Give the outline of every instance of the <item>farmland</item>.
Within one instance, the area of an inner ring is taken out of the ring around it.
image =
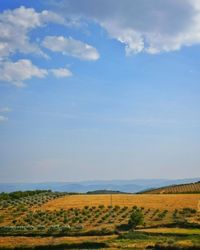
[[[165,187],[155,189],[144,192],[142,193],[151,194],[187,194],[191,193],[195,194],[196,193],[200,193],[200,182],[196,182],[196,183],[183,184],[179,185],[173,185]]]
[[[183,195],[182,194],[178,195],[174,194],[170,195],[150,195],[146,194],[142,195],[126,194],[117,194],[115,195],[100,195],[73,195],[62,197],[52,201],[46,203],[40,208],[43,209],[53,210],[58,209],[78,208],[82,208],[85,206],[97,206],[101,205],[108,206],[112,204],[113,206],[117,205],[118,206],[125,206],[129,207],[136,206],[143,207],[149,209],[169,209],[167,210],[181,209],[185,207],[189,207],[195,209],[197,209],[198,202],[200,198],[200,194],[196,194],[192,195],[189,194]]]
[[[0,247],[8,247],[12,248],[13,246],[17,247],[28,246],[30,247],[35,246],[44,246],[49,245],[53,246],[54,245],[56,246],[67,243],[68,245],[73,244],[79,244],[85,241],[90,242],[94,242],[98,243],[110,240],[111,239],[113,239],[113,236],[102,236],[101,238],[96,236],[79,237],[78,235],[75,239],[75,237],[61,237],[57,238],[53,237],[25,237],[21,236],[17,237],[9,236],[5,236],[7,237],[0,237]]]
[[[100,194],[96,195],[76,194],[71,194],[46,191],[42,192],[12,195],[8,196],[4,195],[0,196],[0,247],[6,247],[26,245],[31,246],[69,244],[78,244],[77,247],[84,242],[89,242],[92,244],[107,244],[113,246],[127,243],[133,246],[133,237],[126,233],[131,214],[137,209],[142,215],[144,219],[143,223],[137,228],[139,236],[134,239],[137,247],[141,245],[146,247],[149,243],[156,244],[158,236],[162,238],[161,241],[165,242],[170,237],[180,237],[181,231],[184,236],[195,238],[189,243],[196,242],[199,244],[195,236],[200,234],[200,216],[198,209],[200,194],[142,194],[138,195],[132,194]],[[142,234],[145,234],[148,240],[138,241]],[[127,238],[119,238],[119,235],[127,235]],[[172,233],[169,237],[170,229]]]

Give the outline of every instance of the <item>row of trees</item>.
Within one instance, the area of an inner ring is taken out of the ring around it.
[[[26,197],[35,195],[43,193],[51,193],[51,190],[35,190],[33,191],[17,191],[9,193],[5,193],[5,192],[0,193],[0,200],[7,200],[12,199],[10,200],[17,199],[18,199]]]

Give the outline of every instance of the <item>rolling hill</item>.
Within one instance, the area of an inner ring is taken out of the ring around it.
[[[194,183],[182,184],[176,185],[172,185],[164,187],[148,190],[139,193],[152,194],[177,194],[200,193],[200,182],[196,182]]]

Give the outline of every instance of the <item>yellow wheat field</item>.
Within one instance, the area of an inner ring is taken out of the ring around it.
[[[188,207],[189,208],[198,209],[198,205],[200,202],[200,194],[177,194],[143,194],[139,195],[123,194],[115,194],[113,195],[68,195],[48,202],[41,207],[42,210],[49,210],[68,209],[72,207],[81,208],[85,206],[96,206],[103,205],[108,206],[112,204],[114,207],[115,205],[122,206],[126,206],[130,207],[132,206],[136,206],[153,209],[165,209],[169,210],[180,209]]]

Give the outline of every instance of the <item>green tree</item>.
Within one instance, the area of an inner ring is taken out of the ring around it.
[[[129,224],[130,227],[134,230],[138,225],[142,225],[144,222],[144,216],[141,210],[142,209],[136,208],[135,207],[131,214],[129,220],[128,224]]]

